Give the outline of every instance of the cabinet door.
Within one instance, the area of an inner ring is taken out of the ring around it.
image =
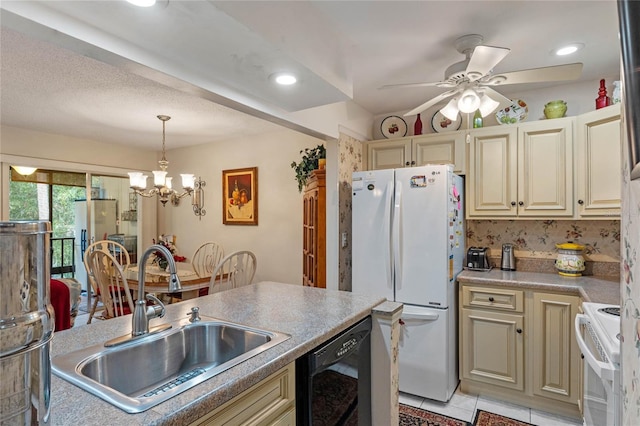
[[[534,394],[578,405],[580,380],[580,353],[575,338],[574,321],[579,305],[579,298],[574,296],[538,293],[534,293],[533,329],[533,390]]]
[[[559,216],[573,216],[573,141],[572,128],[573,118],[564,118],[521,124],[518,128],[518,216],[552,217]]]
[[[461,309],[461,366],[463,378],[523,391],[524,386],[523,373],[524,364],[523,343],[523,316],[470,309]]]
[[[621,139],[620,106],[619,104],[584,114],[578,117],[578,134],[576,140],[576,151],[577,207],[579,217],[619,217],[621,201]]]
[[[517,199],[517,132],[515,127],[507,126],[497,127],[475,130],[471,134],[471,139],[469,149],[469,172],[466,178],[468,202],[467,217],[514,217],[517,213],[516,203]]]
[[[366,145],[367,161],[367,170],[389,169],[396,168],[409,167],[416,164],[412,164],[411,139],[399,139],[395,140],[368,142]]]
[[[466,165],[465,156],[466,152],[464,132],[457,131],[438,134],[432,134],[413,138],[412,153],[412,158],[415,162],[416,167],[429,164],[454,164],[454,173],[461,174],[466,174]]]

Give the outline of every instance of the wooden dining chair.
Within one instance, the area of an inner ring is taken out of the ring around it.
[[[124,270],[115,257],[111,253],[100,250],[95,250],[89,253],[87,260],[90,272],[94,279],[99,291],[106,313],[103,313],[103,317],[107,319],[130,314],[134,308],[133,301]]]
[[[209,288],[209,294],[251,284],[257,268],[257,263],[255,255],[250,251],[243,250],[231,253],[220,261],[212,273]]]
[[[211,276],[215,268],[220,262],[224,256],[223,246],[215,242],[210,241],[202,244],[194,251],[191,262],[196,273],[200,278]]]
[[[87,324],[90,324],[97,308],[98,303],[101,299],[100,289],[91,271],[88,261],[89,255],[95,251],[100,251],[112,255],[114,258],[122,268],[124,271],[128,268],[131,262],[129,253],[123,245],[117,242],[110,240],[99,240],[89,245],[85,251],[83,258],[83,262],[88,275],[88,279],[92,288],[94,300],[88,318]]]

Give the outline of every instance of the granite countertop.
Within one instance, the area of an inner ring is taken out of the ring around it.
[[[133,425],[181,425],[194,421],[295,360],[307,352],[370,314],[373,308],[383,302],[385,298],[369,295],[358,295],[348,292],[320,289],[273,282],[262,282],[257,284],[169,305],[164,318],[151,320],[151,326],[185,319],[193,306],[199,306],[201,315],[281,332],[291,335],[290,339],[142,413],[129,414],[95,396],[52,374],[51,399],[51,425],[81,424],[86,425],[122,424]],[[131,315],[104,321],[95,321],[90,325],[79,326],[53,334],[52,357],[59,356],[89,346],[103,343],[109,339],[131,333]]]
[[[461,283],[482,284],[489,284],[499,286],[522,287],[534,290],[560,292],[578,295],[588,302],[593,302],[620,305],[620,285],[619,280],[609,277],[584,276],[578,277],[567,277],[551,273],[508,271],[503,271],[498,268],[494,268],[489,271],[479,271],[463,270],[456,279]]]

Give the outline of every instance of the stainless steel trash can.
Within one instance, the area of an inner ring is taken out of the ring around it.
[[[49,222],[37,221],[28,222],[16,221],[14,222],[0,222],[0,383],[0,424],[22,425],[48,424],[50,414],[50,387],[51,379],[50,356],[50,344],[54,329],[54,312],[50,300],[50,239],[51,227]]]

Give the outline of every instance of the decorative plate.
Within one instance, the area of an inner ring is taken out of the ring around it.
[[[431,125],[434,131],[439,133],[458,130],[460,129],[462,123],[462,119],[460,114],[457,115],[457,120],[453,121],[446,117],[438,110],[433,116],[431,120]]]
[[[389,116],[384,119],[381,124],[381,132],[385,138],[397,138],[406,136],[408,128],[406,123],[401,117],[395,116]]]
[[[520,100],[515,100],[511,106],[500,110],[495,114],[497,120],[499,124],[514,124],[523,121],[527,118],[528,113],[528,109],[527,105],[524,101]]]

